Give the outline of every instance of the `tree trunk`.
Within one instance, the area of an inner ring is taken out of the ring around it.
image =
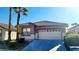
[[[12,12],[12,7],[10,7],[9,13],[10,11],[9,16],[9,24],[8,35],[8,42],[11,41],[11,24]]]
[[[16,35],[17,34],[16,40],[18,43],[19,37],[19,26],[20,16],[20,12],[18,12],[17,19],[17,31]]]

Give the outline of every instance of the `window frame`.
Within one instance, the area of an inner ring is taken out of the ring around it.
[[[22,35],[25,36],[30,36],[31,34],[30,35],[31,30],[29,27],[30,31],[30,32],[27,32],[27,30],[28,28],[24,28],[27,29],[26,30],[24,33],[23,29],[24,29],[23,27],[22,30]],[[23,34],[25,33],[26,33],[27,34]]]

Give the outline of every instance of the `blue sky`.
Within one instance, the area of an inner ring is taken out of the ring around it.
[[[28,12],[29,10],[28,15],[29,16],[23,16],[21,13],[21,16],[20,23],[33,22],[45,20],[56,22],[66,23],[70,25],[71,24],[77,22],[75,23],[79,23],[79,8],[74,7],[76,8],[71,8],[67,7],[69,8],[65,7],[28,7]],[[0,22],[3,23],[8,23],[9,9],[8,7],[1,7],[0,10]],[[12,17],[12,24],[15,25],[16,25],[16,18],[17,16],[15,12],[13,10]]]

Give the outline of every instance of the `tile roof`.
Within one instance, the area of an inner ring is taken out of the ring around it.
[[[39,22],[34,22],[31,24],[34,24],[38,26],[49,25],[59,25],[62,26],[60,25],[67,27],[68,27],[68,24],[64,23],[55,22],[49,21],[37,21]],[[27,25],[31,23],[23,23],[24,24],[19,24],[22,25]]]
[[[68,24],[56,22],[48,21],[39,21],[34,23],[39,26],[46,25],[60,25],[68,27]]]
[[[2,27],[8,30],[9,29],[9,25],[8,24],[0,23],[0,27]],[[16,30],[16,29],[12,24],[11,26],[11,30]]]
[[[68,29],[68,30],[73,29],[77,27],[79,27],[79,24],[78,24],[74,26]]]

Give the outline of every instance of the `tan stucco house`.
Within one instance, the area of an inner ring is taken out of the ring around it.
[[[54,39],[63,40],[65,35],[66,29],[67,26],[68,28],[68,24],[55,22],[49,21],[37,21],[39,22],[29,23],[20,24],[20,29],[19,27],[20,31],[19,34],[20,32],[20,38],[25,38],[27,40],[39,39],[42,40],[53,40]]]
[[[66,35],[71,36],[79,36],[79,24],[78,24],[74,26],[73,26],[70,28],[69,28],[67,33],[69,33]]]
[[[28,23],[24,23],[19,25],[19,38],[23,38],[27,40],[32,40],[36,39],[45,40],[54,40],[52,39],[59,40],[63,40],[65,35],[66,29],[67,26],[68,28],[68,24],[55,22],[49,21],[40,21],[36,22],[32,23],[33,22]],[[0,41],[7,40],[8,38],[8,31],[9,29],[7,24],[0,23]],[[14,40],[16,39],[16,27],[12,26],[11,27],[11,39]]]
[[[8,31],[9,29],[7,24],[0,23],[0,41],[3,41],[8,39]],[[16,28],[13,26],[11,26],[11,38],[12,40],[16,39]]]

